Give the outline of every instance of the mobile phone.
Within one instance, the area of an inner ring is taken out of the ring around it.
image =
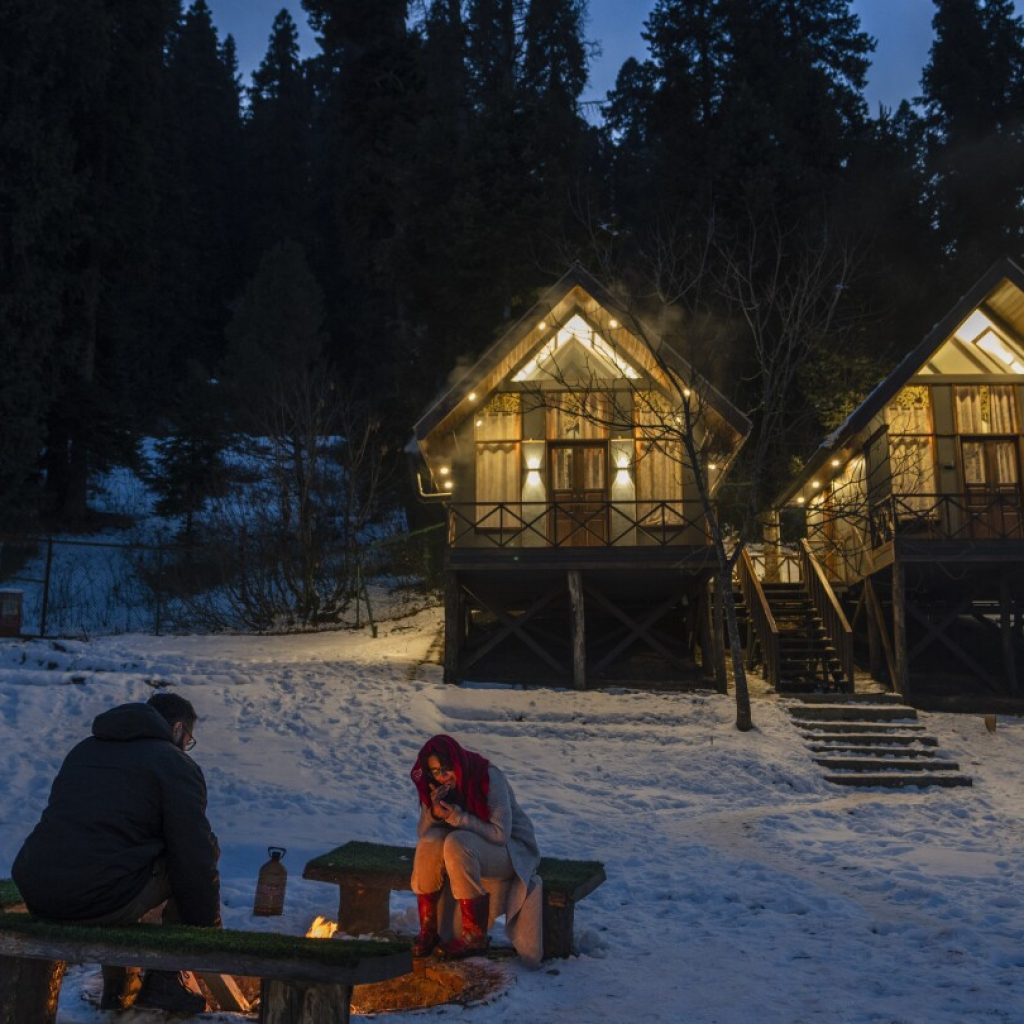
[[[431,795],[432,801],[437,802],[444,799],[452,789],[452,784],[449,782],[432,790]]]

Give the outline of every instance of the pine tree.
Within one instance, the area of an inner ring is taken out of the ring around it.
[[[236,264],[240,233],[239,184],[242,172],[240,153],[241,128],[239,91],[233,41],[219,42],[206,0],[194,0],[184,15],[169,48],[167,73],[168,155],[164,180],[164,215],[165,281],[174,302],[169,312],[174,334],[166,337],[166,350],[173,355],[168,371],[179,375],[190,359],[213,366],[221,356],[229,300],[238,290],[242,279]]]
[[[977,276],[997,257],[1024,253],[1024,94],[1024,19],[1014,14],[1013,0],[935,0],[934,41],[922,78],[923,98],[930,134],[929,166],[934,182],[934,212],[950,262],[961,282]]]
[[[87,0],[74,4],[60,4],[56,28],[67,41],[60,96],[54,101],[66,111],[74,142],[75,204],[69,221],[73,245],[67,261],[58,366],[48,418],[44,464],[50,508],[67,519],[85,513],[88,475],[110,458],[130,459],[154,350],[149,343],[159,318],[158,227],[160,149],[164,51],[179,12],[177,0]]]
[[[246,126],[248,251],[256,258],[273,245],[288,238],[307,244],[312,240],[313,230],[311,204],[311,141],[312,93],[299,57],[298,30],[287,9],[282,9],[275,18],[266,54],[258,69],[253,72]]]
[[[7,4],[0,46],[0,196],[0,384],[0,532],[30,522],[37,510],[32,480],[44,437],[44,422],[51,399],[54,368],[61,363],[60,333],[65,271],[72,244],[71,221],[77,185],[73,166],[74,140],[64,76],[69,71],[68,36],[63,33],[57,0],[12,0]]]

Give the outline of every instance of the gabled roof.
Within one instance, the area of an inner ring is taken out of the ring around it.
[[[734,435],[736,451],[751,429],[749,419],[708,382],[704,380],[665,338],[640,320],[579,265],[574,265],[561,279],[544,292],[531,309],[484,353],[423,415],[414,426],[415,439],[420,442],[440,427],[460,422],[510,375],[509,370],[522,367],[530,357],[537,356],[550,339],[550,326],[562,326],[575,314],[580,314],[598,330],[616,332],[616,344],[622,348],[626,358],[648,373],[656,367],[656,361],[638,335],[648,340],[660,359],[689,383]]]
[[[788,503],[815,475],[819,474],[836,452],[856,438],[912,378],[930,370],[925,367],[947,343],[954,342],[959,326],[981,307],[995,320],[1019,337],[1024,337],[1024,271],[1011,259],[1005,258],[994,263],[978,281],[900,362],[867,396],[850,414],[842,424],[826,437],[799,474],[774,498],[773,507],[779,508]]]

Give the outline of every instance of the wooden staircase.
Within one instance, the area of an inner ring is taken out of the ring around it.
[[[807,589],[803,583],[777,583],[763,582],[762,587],[779,630],[779,644],[780,650],[778,691],[783,692],[810,692],[842,689],[844,680],[843,668],[838,653],[828,637]]]
[[[837,785],[894,788],[939,786],[943,787],[972,786],[972,778],[960,772],[958,763],[940,755],[937,738],[925,734],[925,728],[917,719],[916,710],[901,703],[897,697],[884,694],[863,694],[839,698],[807,695],[787,709],[812,754],[814,761],[826,770],[825,780]]]

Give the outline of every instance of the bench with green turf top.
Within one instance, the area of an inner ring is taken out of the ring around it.
[[[328,882],[340,886],[339,929],[350,935],[381,933],[389,927],[389,898],[391,890],[409,890],[414,848],[352,841],[307,862],[303,874],[304,879]],[[600,862],[542,858],[538,870],[543,883],[543,957],[567,957],[573,953],[574,905],[599,886],[606,878],[603,866]]]
[[[261,981],[260,1024],[337,1024],[349,1021],[351,993],[354,985],[387,980],[410,972],[413,964],[408,942],[364,941],[329,941],[271,933],[193,927],[184,925],[99,927],[50,922],[24,913],[0,913],[0,1024],[54,1024],[65,963],[90,963],[259,977]],[[0,898],[8,899],[12,892],[0,887]]]

